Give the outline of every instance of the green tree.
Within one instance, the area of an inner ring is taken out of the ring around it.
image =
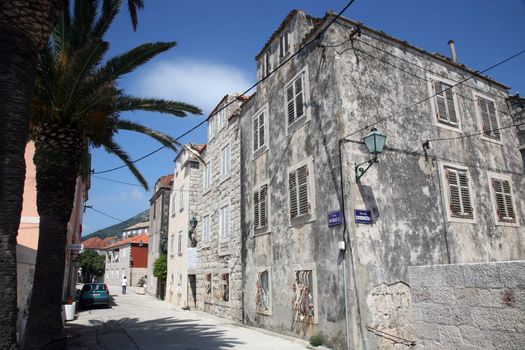
[[[90,282],[93,277],[103,276],[105,269],[105,257],[97,253],[98,252],[88,250],[81,253],[80,256],[80,266],[82,269],[82,276],[84,282]]]
[[[0,5],[0,183],[0,244],[0,265],[2,269],[0,276],[0,287],[4,301],[0,306],[0,349],[16,349],[16,323],[17,311],[16,238],[19,226],[22,207],[22,197],[25,175],[25,164],[24,153],[28,132],[28,119],[36,73],[38,51],[48,40],[57,19],[61,6],[68,4],[69,0],[1,0]],[[143,0],[128,0],[128,6],[134,29],[137,22],[137,10],[143,8]],[[104,0],[102,5],[108,8],[112,1]]]
[[[167,256],[163,254],[164,255],[160,255],[155,261],[154,264],[153,275],[162,281],[166,281],[167,277]]]
[[[72,208],[76,178],[90,147],[101,147],[120,158],[146,190],[147,183],[124,150],[116,143],[114,136],[119,130],[133,131],[152,137],[171,149],[176,150],[178,144],[172,137],[121,117],[122,112],[137,110],[157,112],[183,117],[189,114],[201,114],[198,108],[181,102],[149,98],[143,98],[127,95],[118,87],[117,80],[159,54],[175,46],[175,42],[144,44],[118,56],[105,60],[104,57],[110,45],[102,38],[120,9],[121,2],[117,0],[108,0],[110,6],[104,6],[101,14],[97,16],[97,0],[92,0],[77,1],[73,17],[66,5],[62,11],[50,42],[41,49],[30,117],[30,134],[35,143],[34,162],[36,166],[37,204],[40,217],[40,231],[33,290],[24,345],[25,349],[38,349],[65,336],[61,321],[61,307],[67,225]]]

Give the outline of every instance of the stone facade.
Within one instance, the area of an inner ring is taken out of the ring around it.
[[[517,260],[525,258],[524,228],[525,204],[521,159],[515,129],[508,128],[494,134],[486,125],[512,125],[512,120],[505,111],[506,87],[486,77],[476,77],[463,84],[453,85],[475,74],[463,66],[341,17],[312,44],[261,83],[256,93],[243,107],[241,113],[241,208],[243,244],[244,321],[248,324],[295,336],[323,335],[329,345],[338,349],[349,347],[353,349],[392,349],[415,341],[411,312],[411,289],[408,279],[408,266],[415,265]],[[295,10],[288,16],[257,57],[259,79],[282,62],[319,33],[335,15],[330,13],[324,19],[315,19]],[[386,149],[357,184],[354,165],[372,158],[361,141],[373,124],[388,136]],[[327,214],[344,209],[345,224],[328,227]],[[372,218],[371,225],[355,224],[354,210],[369,210]],[[503,186],[506,194],[496,193],[495,186]],[[345,241],[346,251],[340,251],[340,241]],[[473,138],[481,129],[486,134]],[[348,331],[345,326],[345,314],[348,319]]]
[[[525,171],[525,98],[518,96],[520,95],[515,95],[508,98],[510,107],[512,118],[513,116],[514,123],[517,127],[519,146],[522,158],[524,173]]]
[[[202,193],[198,208],[198,212],[200,217],[196,232],[197,246],[197,308],[215,315],[239,321],[242,321],[242,304],[241,223],[240,219],[241,213],[240,193],[241,183],[240,140],[239,120],[237,112],[242,100],[237,100],[237,96],[227,94],[211,114],[209,120],[209,138],[207,146],[202,154],[206,164],[203,170]]]
[[[430,350],[435,349],[445,350],[450,349],[489,350],[497,349],[514,350],[522,350],[525,343],[525,261],[514,262],[461,264],[409,267],[409,279],[412,292],[412,309],[417,345],[416,349]]]
[[[165,293],[165,281],[159,281],[153,274],[153,269],[155,261],[163,254],[167,254],[169,215],[169,210],[171,190],[171,186],[173,179],[173,174],[161,176],[155,185],[153,197],[150,200],[150,225],[148,231],[149,240],[148,245],[148,262],[147,289],[148,294],[164,299]]]
[[[189,237],[189,222],[193,217],[198,218],[197,203],[202,193],[202,165],[196,155],[205,145],[188,145],[178,155],[175,160],[174,178],[172,186],[169,226],[168,259],[167,295],[165,300],[177,307],[196,307],[196,264],[188,264],[188,258],[194,258],[195,250]]]

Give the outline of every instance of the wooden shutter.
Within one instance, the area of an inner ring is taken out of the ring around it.
[[[471,203],[468,178],[467,172],[454,169],[447,169],[446,174],[449,186],[450,202],[451,217],[473,218],[473,209]]]
[[[296,119],[300,118],[304,113],[304,108],[303,87],[303,75],[301,74],[295,81],[294,86],[295,84],[295,101]]]
[[[258,131],[259,125],[259,119],[260,118],[257,117],[253,118],[253,150],[256,151],[259,147],[259,139],[258,141],[259,135]]]
[[[297,170],[298,178],[298,190],[299,214],[301,215],[306,214],[310,212],[308,197],[308,168],[306,164]]]
[[[260,204],[260,208],[259,213],[260,211],[259,223],[259,227],[266,227],[267,225],[267,185],[265,185],[260,189],[259,198]]]
[[[473,218],[473,209],[471,203],[468,174],[463,171],[458,172],[460,182],[461,200],[463,209],[462,212],[463,215],[469,218]]]
[[[265,129],[264,120],[265,114],[264,112],[259,115],[258,128],[259,128],[258,147],[259,148],[261,148],[265,143]]]
[[[294,85],[293,83],[288,86],[286,90],[287,102],[288,121],[288,125],[290,125],[294,122],[296,118],[295,116],[294,95]]]
[[[289,173],[289,186],[290,208],[290,217],[293,218],[298,216],[298,212],[297,191],[297,186],[296,171],[292,171],[294,172]]]
[[[498,129],[499,125],[498,124],[494,103],[492,101],[486,100],[482,98],[478,98],[478,105],[481,113],[482,125],[483,132],[485,136],[499,140],[501,139],[500,131],[494,129]]]
[[[440,120],[443,122],[453,124],[457,124],[458,120],[454,100],[454,94],[452,90],[452,86],[447,84],[440,81],[433,81],[434,90],[436,95],[437,113],[438,120]]]
[[[513,205],[511,189],[509,181],[497,179],[493,179],[492,182],[495,194],[497,214],[499,221],[515,222],[516,220],[515,209],[514,211]]]
[[[260,227],[260,223],[259,204],[260,199],[259,198],[259,191],[255,191],[254,194],[253,200],[254,204],[253,203],[254,209],[254,228],[258,228]]]
[[[434,90],[436,95],[437,112],[436,110],[438,120],[447,121],[446,105],[445,98],[443,90],[442,83],[438,81],[433,81]]]

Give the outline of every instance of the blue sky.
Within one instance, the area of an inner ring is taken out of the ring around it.
[[[145,10],[139,12],[139,24],[136,32],[132,31],[128,13],[124,10],[115,21],[107,37],[111,44],[110,55],[119,54],[145,42],[162,41],[176,41],[178,45],[122,79],[119,86],[129,93],[141,96],[168,98],[194,104],[204,111],[204,116],[190,116],[184,119],[144,112],[131,113],[124,116],[176,137],[203,120],[226,93],[242,92],[255,82],[255,56],[288,13],[294,9],[301,9],[314,17],[322,17],[328,9],[339,12],[348,1],[290,0],[243,1],[232,0],[216,1],[195,0],[191,1],[165,1],[145,0]],[[357,0],[343,15],[429,51],[449,55],[447,40],[455,39],[458,60],[474,70],[482,70],[525,48],[525,0],[496,1],[492,0]],[[93,176],[88,204],[97,210],[119,219],[124,220],[149,207],[150,192],[143,191],[142,187],[113,182],[107,180],[138,184],[126,168]],[[511,92],[519,92],[525,96],[525,54],[487,73],[491,77],[511,87]],[[152,188],[158,177],[173,172],[173,151],[162,150],[136,164]],[[134,160],[158,148],[159,144],[144,136],[124,132],[116,139]],[[84,235],[114,224],[117,220],[88,209],[84,215]],[[99,172],[122,165],[118,159],[100,150],[93,150],[92,169]],[[180,140],[185,143],[206,143],[206,125]]]

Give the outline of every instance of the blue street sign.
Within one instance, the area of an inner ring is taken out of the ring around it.
[[[336,226],[342,224],[342,212],[340,211],[333,211],[328,213],[328,225],[329,227]]]
[[[371,224],[372,221],[371,216],[371,212],[368,210],[355,210],[355,223],[367,224]]]

